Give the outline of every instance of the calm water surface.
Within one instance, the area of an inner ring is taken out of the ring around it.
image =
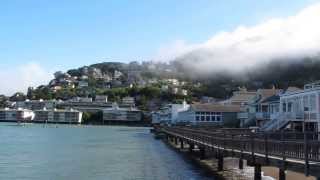
[[[129,180],[133,179],[142,180],[164,180],[168,179],[179,180],[194,180],[211,179],[204,176],[196,169],[175,152],[171,150],[164,144],[160,141],[155,140],[147,128],[111,127],[85,126],[80,126],[58,125],[48,125],[46,128],[39,124],[30,124],[22,127],[14,124],[0,123],[0,180],[108,180]]]

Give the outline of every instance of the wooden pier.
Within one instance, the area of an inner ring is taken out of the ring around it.
[[[223,171],[223,159],[226,157],[235,157],[239,159],[239,168],[243,169],[243,161],[246,160],[248,165],[253,166],[255,170],[254,177],[255,180],[261,180],[261,166],[273,166],[279,168],[279,180],[286,180],[285,171],[289,170],[303,173],[307,176],[311,175],[320,178],[320,136],[316,133],[307,132],[303,133],[291,132],[254,133],[244,129],[221,129],[211,130],[197,129],[185,127],[158,127],[156,131],[162,134],[168,140],[173,140],[176,144],[180,143],[182,149],[184,144],[188,144],[189,150],[192,152],[196,146],[199,151],[201,158],[205,159],[207,153],[214,154],[218,161],[218,170]]]

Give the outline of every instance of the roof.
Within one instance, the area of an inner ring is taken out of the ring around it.
[[[293,87],[291,86],[287,88],[285,92],[291,92],[300,91],[303,90],[297,87]]]
[[[251,99],[255,97],[256,96],[256,92],[252,91],[247,91],[241,90],[243,91],[237,91],[233,92],[233,96],[228,99],[224,100],[225,101],[220,101],[220,104],[231,105],[240,105],[244,103],[248,103],[250,100]]]
[[[228,105],[212,104],[192,104],[191,107],[194,111],[211,112],[240,112],[240,106],[232,105]]]
[[[103,109],[104,112],[111,111],[126,111],[137,112],[141,112],[141,110],[134,108],[123,108],[115,107],[117,108],[113,107],[111,108],[107,108]]]
[[[275,95],[279,94],[281,91],[282,90],[278,89],[273,88],[271,89],[259,89],[257,93],[257,94],[261,95],[259,100],[258,101],[258,102],[262,102],[266,100],[268,98]]]
[[[269,97],[268,97],[264,99],[261,103],[265,103],[270,102],[280,101],[280,96],[278,95],[274,95]]]
[[[247,101],[253,97],[254,97],[256,93],[254,92],[252,93],[245,93],[235,94],[228,100],[231,101]]]

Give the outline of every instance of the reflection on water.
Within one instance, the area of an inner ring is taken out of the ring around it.
[[[154,139],[147,128],[112,127],[84,126],[57,125],[48,125],[45,127],[39,124],[34,125],[16,126],[13,124],[8,124],[0,123],[0,179],[21,180],[92,180],[104,180],[109,179],[114,180],[121,179],[153,180],[180,179],[182,180],[211,179],[202,175],[193,166],[186,162],[175,152],[169,149],[160,141]]]

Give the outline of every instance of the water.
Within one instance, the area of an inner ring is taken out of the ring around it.
[[[14,124],[0,123],[0,180],[108,180],[164,180],[169,179],[180,180],[190,180],[211,179],[201,174],[199,169],[197,169],[187,162],[178,154],[170,149],[160,141],[154,139],[148,128],[81,126],[59,125],[58,126],[52,125],[45,127],[39,124],[34,124],[23,126],[17,126]]]

